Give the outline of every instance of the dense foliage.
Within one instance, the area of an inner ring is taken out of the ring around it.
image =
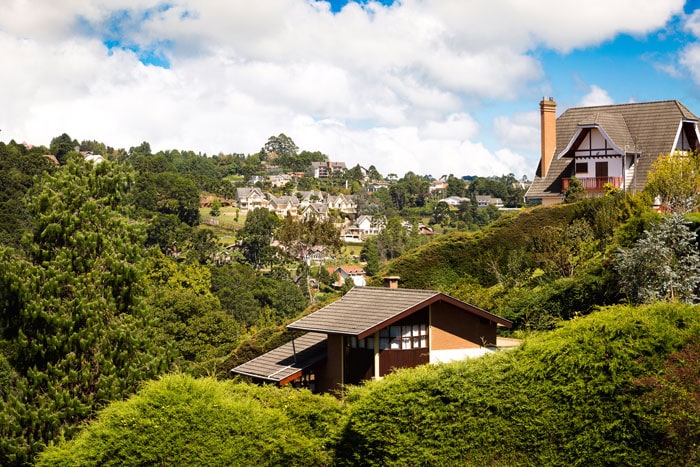
[[[503,465],[646,464],[691,465],[698,462],[699,404],[697,307],[674,305],[598,308],[620,302],[697,301],[700,294],[700,216],[687,211],[697,205],[697,154],[680,159],[683,176],[675,179],[678,157],[660,159],[646,193],[633,197],[611,190],[601,199],[583,199],[573,190],[566,205],[507,212],[478,206],[476,196],[500,197],[509,207],[521,207],[523,187],[511,174],[503,177],[444,177],[447,188],[429,192],[433,178],[408,172],[401,178],[356,166],[322,179],[307,177],[276,188],[259,176],[289,170],[309,172],[309,162],[329,160],[323,153],[302,151],[284,134],[270,138],[258,154],[220,154],[212,157],[178,149],[153,153],[147,141],[125,152],[92,140],[79,143],[65,134],[53,139],[50,148],[0,143],[0,464],[25,464],[52,442],[61,442],[40,460],[47,464],[346,464],[499,464]],[[335,223],[348,223],[362,213],[384,229],[355,250],[376,280],[384,274],[399,275],[405,287],[437,289],[514,321],[516,331],[557,330],[529,338],[522,349],[471,362],[403,371],[383,381],[350,391],[344,403],[309,393],[191,379],[202,374],[230,378],[230,369],[290,340],[284,324],[349,290],[353,281],[334,291],[327,268],[314,265],[310,256],[320,244],[334,255],[346,255]],[[330,220],[280,218],[265,208],[234,216],[228,208],[237,187],[254,183],[276,195],[314,189],[355,195],[357,213],[330,212]],[[234,222],[225,250],[214,227],[199,225],[209,200],[209,223]],[[147,384],[140,394],[123,403],[142,383],[174,367],[186,373]],[[77,150],[100,153],[108,162],[87,165]],[[649,210],[652,196],[659,196],[669,217]],[[465,198],[457,208],[439,200],[447,195]],[[82,423],[110,405],[72,441]],[[418,235],[427,223],[442,235]],[[59,155],[59,168],[43,153]]]
[[[46,157],[42,157],[45,149],[40,147],[30,148],[13,141],[7,144],[0,142],[0,244],[17,247],[20,243],[23,232],[31,226],[31,220],[24,201],[24,196],[34,183],[34,178],[53,171],[56,166]]]
[[[12,371],[12,383],[3,393],[0,426],[0,461],[4,464],[25,462],[46,443],[60,434],[71,435],[79,421],[88,416],[97,408],[131,393],[142,380],[150,378],[165,370],[169,361],[169,351],[153,344],[155,329],[141,299],[144,290],[138,285],[143,273],[143,225],[130,220],[120,202],[132,182],[132,175],[121,166],[105,163],[95,167],[85,162],[72,162],[54,176],[45,177],[29,194],[29,210],[35,223],[20,252],[0,247],[0,343]]]
[[[94,465],[222,465],[235,466],[258,465],[328,465],[332,454],[326,446],[340,415],[340,403],[331,396],[313,396],[308,392],[289,388],[257,387],[229,382],[218,382],[211,378],[196,379],[183,375],[172,375],[146,385],[137,395],[125,402],[114,403],[100,414],[97,420],[72,441],[46,451],[40,457],[37,465],[53,466]]]
[[[382,270],[380,274],[399,275],[405,287],[437,289],[514,321],[517,329],[552,329],[558,321],[589,313],[598,306],[618,303],[626,297],[634,297],[625,284],[639,286],[644,283],[643,276],[650,277],[664,265],[668,265],[672,280],[659,297],[688,297],[692,303],[698,291],[697,257],[700,251],[696,240],[700,224],[679,219],[673,224],[674,236],[667,231],[660,235],[665,238],[647,241],[649,251],[641,251],[647,231],[655,225],[659,216],[648,208],[643,198],[631,198],[618,193],[611,193],[605,197],[545,208],[536,208],[505,216],[479,232],[456,232],[441,236],[425,245],[405,253]],[[628,260],[626,269],[620,266],[620,251],[634,253],[638,259],[636,270]],[[675,244],[665,255],[662,246],[671,243]],[[660,254],[669,261],[656,262]]]
[[[700,317],[697,306],[656,305],[636,308],[620,306],[599,311],[590,316],[567,323],[559,330],[528,339],[521,348],[479,359],[452,364],[404,370],[351,392],[348,397],[349,411],[336,456],[339,465],[676,465],[679,458],[687,465],[695,465],[699,459],[698,405],[692,402],[657,423],[679,390],[689,388],[694,399],[698,397],[697,374],[674,371],[664,377],[663,368],[678,368],[677,352],[690,352],[700,336]],[[648,375],[661,375],[659,379],[675,385],[656,386],[645,379]],[[646,400],[662,393],[667,397],[655,403]],[[675,447],[684,442],[684,458]]]

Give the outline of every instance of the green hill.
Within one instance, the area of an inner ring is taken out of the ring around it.
[[[437,289],[514,321],[516,329],[552,329],[558,321],[590,313],[597,307],[619,303],[621,295],[617,279],[609,266],[611,255],[621,240],[619,232],[625,232],[622,240],[634,243],[654,216],[635,205],[635,201],[623,196],[608,196],[603,198],[583,200],[579,203],[529,209],[505,215],[491,225],[478,232],[458,232],[445,235],[407,253],[388,264],[382,274],[401,276],[402,287]]]
[[[401,256],[392,262],[385,272],[389,275],[401,275],[402,286],[409,288],[430,288],[441,289],[466,276],[476,279],[482,286],[490,286],[498,281],[488,266],[489,261],[496,260],[499,264],[506,262],[509,251],[527,248],[534,237],[547,227],[558,227],[567,225],[582,211],[577,205],[560,205],[549,208],[538,208],[503,216],[490,226],[477,232],[455,232],[438,237],[433,241]]]

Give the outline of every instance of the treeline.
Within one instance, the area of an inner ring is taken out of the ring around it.
[[[225,374],[232,355],[254,356],[281,341],[283,333],[265,334],[305,310],[310,302],[312,277],[330,298],[337,293],[325,285],[332,281],[324,267],[312,272],[307,264],[310,247],[321,244],[336,252],[340,249],[338,233],[330,222],[281,220],[267,210],[252,211],[237,234],[239,246],[223,261],[217,260],[225,250],[211,230],[200,228],[200,193],[213,191],[223,197],[235,186],[225,176],[244,172],[249,157],[230,156],[208,157],[188,151],[163,151],[153,154],[147,142],[127,150],[115,149],[95,141],[78,142],[65,134],[52,140],[50,147],[0,142],[0,355],[1,404],[0,409],[0,463],[11,466],[27,463],[53,439],[73,437],[81,422],[112,401],[128,397],[144,381],[177,368],[192,375]],[[406,231],[396,218],[380,241],[388,259],[415,244],[405,242]],[[85,150],[103,155],[104,163],[85,162]],[[269,245],[273,236],[281,241],[284,249]],[[375,203],[383,194],[367,197]]]
[[[194,376],[225,375],[234,361],[247,360],[289,339],[283,324],[309,308],[313,278],[330,299],[338,294],[325,286],[331,279],[308,267],[311,246],[322,244],[335,253],[341,248],[333,222],[282,220],[267,210],[253,210],[236,236],[237,245],[225,262],[216,260],[225,252],[211,230],[200,228],[199,199],[203,191],[224,195],[236,185],[226,178],[239,176],[262,161],[283,157],[291,142],[282,138],[256,156],[207,156],[187,151],[162,151],[153,155],[148,144],[120,151],[96,142],[78,142],[63,134],[47,148],[0,142],[0,460],[3,465],[25,465],[54,441],[74,438],[82,423],[115,401],[128,399],[145,381],[177,371]],[[633,198],[613,191],[603,198],[503,215],[486,229],[453,210],[435,224],[464,230],[443,235],[427,243],[418,234],[419,218],[436,215],[437,200],[425,194],[429,179],[410,173],[371,194],[358,194],[361,211],[386,220],[384,232],[365,244],[362,253],[370,273],[400,275],[406,287],[437,289],[513,320],[519,330],[550,330],[569,319],[589,314],[601,306],[626,301],[634,304],[664,300],[696,302],[700,280],[697,236],[700,219],[696,214],[664,216],[650,210],[649,192]],[[361,389],[350,391],[348,411],[334,402],[302,393],[287,393],[288,406],[272,402],[276,390],[233,386],[204,396],[232,408],[227,393],[245,403],[252,422],[278,439],[259,459],[247,443],[258,441],[232,429],[219,435],[239,441],[223,457],[240,454],[241,458],[272,464],[310,459],[310,463],[355,462],[348,446],[363,446],[371,463],[401,463],[410,440],[398,442],[396,451],[374,439],[368,431],[392,429],[370,424],[392,416],[393,407],[373,404],[389,411],[370,414]],[[85,435],[79,442],[92,449],[85,457],[67,458],[66,463],[109,463],[102,455],[127,463],[141,455],[163,464],[189,458],[161,457],[156,446],[150,455],[137,450],[150,444],[140,439],[114,453]],[[673,374],[674,351],[682,358],[693,358],[693,346],[683,347],[697,327],[682,307],[664,338],[672,343],[660,352]],[[420,393],[408,382],[397,383],[439,405],[462,407],[459,393],[472,390],[458,386],[451,398],[423,380],[430,393]],[[558,457],[536,433],[549,419],[525,434],[543,449],[522,460],[569,459],[570,450]],[[662,426],[652,419],[658,446],[671,446],[678,419]],[[172,388],[183,387],[198,397],[200,381],[175,376]],[[89,164],[77,150],[85,147],[104,153],[106,162]],[[144,434],[138,410],[128,416],[116,411],[123,423]],[[320,182],[335,190],[354,190],[357,186],[340,177]],[[157,396],[161,408],[179,407],[169,389]],[[455,426],[436,439],[473,436]],[[655,361],[641,377],[658,373],[665,361]],[[279,434],[296,424],[305,431],[286,438]],[[481,458],[510,460],[497,451],[486,451]],[[454,452],[462,459],[471,459],[470,444]],[[555,369],[547,367],[532,374],[532,383]],[[552,433],[567,447],[571,433]],[[480,182],[472,179],[473,191],[461,193],[472,200]],[[429,455],[431,447],[420,448],[414,459]],[[447,186],[467,188],[453,176]],[[657,412],[630,412],[631,416],[657,416]],[[431,371],[406,372],[408,380]],[[591,435],[602,447],[608,436]],[[57,168],[47,154],[52,152],[61,163]],[[83,457],[76,445],[66,449]],[[473,399],[487,403],[485,393]],[[181,415],[165,410],[163,417]],[[469,201],[463,213],[473,212]],[[437,450],[449,463],[454,459]],[[525,366],[539,363],[525,359]],[[203,435],[202,446],[211,441]]]

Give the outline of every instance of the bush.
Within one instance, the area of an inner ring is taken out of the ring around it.
[[[643,402],[651,388],[638,383],[643,376],[660,372],[668,356],[695,339],[700,332],[700,320],[697,307],[674,304],[635,308],[623,306],[612,307],[569,322],[558,330],[529,339],[518,349],[464,362],[399,371],[379,381],[351,390],[348,399],[350,406],[345,426],[337,446],[336,458],[341,465],[575,465],[672,465],[675,457],[662,455],[658,450],[664,437],[658,426],[650,422],[661,414],[661,409]]]
[[[106,409],[73,440],[49,448],[39,456],[37,465],[55,466],[68,465],[327,465],[331,459],[323,444],[338,420],[340,403],[330,396],[314,396],[305,391],[219,382],[211,378],[197,379],[183,375],[171,375],[149,383],[136,395],[124,402],[113,403]]]

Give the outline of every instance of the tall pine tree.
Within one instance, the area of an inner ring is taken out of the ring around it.
[[[34,229],[25,237],[22,251],[0,250],[0,349],[12,368],[12,386],[3,390],[0,411],[0,465],[26,463],[51,440],[59,436],[71,437],[80,422],[109,401],[120,399],[134,392],[140,381],[151,378],[164,370],[169,362],[169,352],[152,345],[153,329],[142,301],[139,281],[144,273],[144,226],[130,218],[123,200],[133,182],[133,174],[122,166],[106,162],[98,165],[73,161],[51,176],[47,177],[30,192],[27,206],[34,219]]]

